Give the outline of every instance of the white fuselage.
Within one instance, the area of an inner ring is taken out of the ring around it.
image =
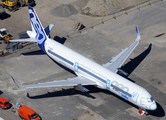
[[[74,71],[78,76],[82,76],[93,81],[97,83],[97,87],[104,89],[106,89],[127,100],[128,101],[142,108],[152,110],[156,109],[156,104],[152,97],[151,96],[145,89],[132,82],[109,70],[93,61],[70,49],[63,45],[53,40],[49,39],[45,41],[45,50],[48,55],[53,59],[64,66]]]

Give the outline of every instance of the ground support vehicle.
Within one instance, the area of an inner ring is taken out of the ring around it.
[[[3,52],[0,48],[0,56],[3,55]]]
[[[24,5],[28,5],[28,6],[32,4],[33,4],[34,1],[32,0],[1,0],[1,3],[3,7],[8,9],[10,11],[17,9],[19,7],[23,7]]]
[[[6,109],[10,107],[12,105],[8,102],[10,101],[4,98],[5,97],[0,97],[0,106],[2,109]]]
[[[9,41],[12,37],[12,36],[8,34],[7,30],[5,28],[1,28],[3,29],[0,29],[0,40],[3,40],[5,44],[9,43]]]
[[[28,120],[41,120],[40,117],[34,110],[30,108],[25,105],[21,106],[20,105],[18,112],[18,116],[19,114],[20,118]]]

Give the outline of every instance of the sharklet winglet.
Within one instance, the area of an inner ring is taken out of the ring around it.
[[[138,28],[137,27],[136,25],[136,30],[137,36],[136,41],[139,41],[140,43],[141,39]]]
[[[15,85],[19,88],[19,87],[13,77],[11,76],[12,79]]]

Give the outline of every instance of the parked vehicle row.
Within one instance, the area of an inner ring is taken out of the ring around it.
[[[21,106],[21,104],[18,109],[18,114],[21,119],[30,120],[41,120],[41,118],[36,112],[35,110],[34,112],[34,110],[30,108],[25,105]],[[3,97],[0,97],[0,107],[3,109],[8,109],[12,107],[11,103],[9,102],[10,101]]]

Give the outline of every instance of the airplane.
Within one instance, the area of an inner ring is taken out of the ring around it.
[[[83,92],[87,92],[90,91],[86,88],[82,86],[87,85],[93,85],[97,87],[102,89],[106,89],[110,91],[133,104],[139,107],[139,111],[140,110],[147,112],[146,110],[154,110],[158,107],[157,106],[155,101],[149,92],[140,86],[130,81],[124,77],[123,77],[116,73],[119,71],[124,75],[126,76],[129,74],[122,70],[120,68],[129,56],[141,41],[141,37],[137,28],[136,26],[136,30],[137,37],[135,40],[133,44],[123,50],[117,55],[111,59],[108,63],[101,65],[89,59],[58,42],[48,37],[49,34],[51,30],[54,25],[52,24],[48,26],[48,29],[43,29],[43,27],[35,11],[32,7],[28,6],[30,19],[32,30],[32,31],[28,30],[27,33],[28,34],[30,38],[14,40],[10,40],[10,42],[34,42],[38,43],[38,45],[48,56],[60,64],[68,68],[73,71],[74,71],[77,76],[77,77],[65,79],[66,80],[55,80],[50,82],[38,83],[33,85],[19,86],[17,84],[13,77],[11,76],[16,86],[20,88],[34,88],[55,87],[70,86],[74,86],[75,90],[78,90]]]

